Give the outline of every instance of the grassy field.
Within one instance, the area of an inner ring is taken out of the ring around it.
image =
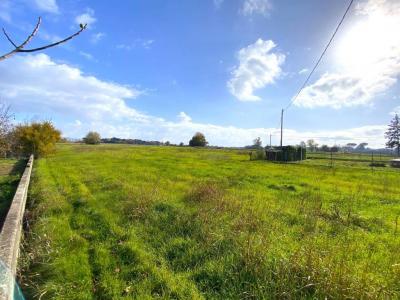
[[[400,171],[388,167],[372,170],[361,163],[358,167],[336,164],[334,168],[316,164],[314,160],[293,164],[281,164],[249,160],[248,152],[167,147],[102,146],[62,145],[54,156],[36,161],[28,205],[29,229],[26,234],[19,264],[20,281],[28,298],[55,299],[289,299],[297,298],[316,299],[400,299]]]
[[[307,159],[308,159],[305,163],[314,165],[329,166],[342,166],[360,168],[372,168],[370,167],[377,168],[390,167],[390,160],[396,157],[390,155],[384,154],[374,153],[373,155],[370,153],[341,153],[343,152],[332,153],[332,157],[330,152],[307,152]]]
[[[336,152],[332,153],[328,152],[313,152],[307,151],[307,158],[311,159],[324,160],[345,161],[351,162],[368,163],[375,162],[379,163],[380,162],[384,163],[388,165],[391,159],[395,158],[394,156],[386,154],[376,153],[350,153]]]
[[[9,159],[0,159],[0,229],[6,216],[19,181],[24,165],[25,161],[20,161]]]

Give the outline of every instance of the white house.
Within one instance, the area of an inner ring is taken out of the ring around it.
[[[393,167],[400,168],[400,159],[393,159],[390,161],[390,165]]]

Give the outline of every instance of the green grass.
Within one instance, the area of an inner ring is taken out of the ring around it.
[[[374,153],[374,156],[370,153],[340,153],[342,152],[333,153],[327,152],[307,152],[307,156],[308,160],[304,163],[308,164],[324,166],[342,166],[360,168],[369,168],[373,170],[382,168],[386,167],[390,167],[390,160],[397,157],[385,154]]]
[[[307,161],[295,164],[282,164],[249,160],[248,152],[169,147],[101,146],[63,145],[56,155],[35,162],[28,207],[30,227],[26,235],[19,263],[20,282],[28,298],[57,299],[239,299],[294,299],[353,299],[400,298],[400,171],[391,168],[371,169],[362,165],[355,167],[339,164],[332,168]]]
[[[0,159],[0,229],[6,216],[12,200],[19,182],[20,177],[24,167],[25,162],[11,159]]]
[[[307,151],[307,158],[315,160],[315,159],[322,160],[331,160],[331,158],[336,161],[340,161],[361,162],[359,163],[365,162],[369,163],[374,162],[378,162],[389,163],[389,161],[395,157],[391,155],[386,154],[374,153],[348,153],[336,152],[331,154],[330,152],[313,152]]]

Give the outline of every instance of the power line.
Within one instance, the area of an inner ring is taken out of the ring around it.
[[[327,51],[344,20],[350,9],[354,1],[355,0],[351,0],[348,5],[346,10],[329,41],[316,63],[303,84],[295,96],[290,102],[284,110],[287,110],[294,102],[300,94],[307,84],[311,77],[314,72],[320,63],[323,57]]]
[[[304,88],[305,88],[314,72],[320,63],[323,57],[327,51],[338,31],[346,17],[354,1],[355,0],[350,0],[350,1],[340,21],[334,31],[329,41],[325,47],[319,58],[309,74],[301,87],[297,93],[292,99],[289,103],[281,112],[281,135],[280,144],[282,148],[283,142],[283,115],[284,111],[288,110],[291,106],[296,100]]]

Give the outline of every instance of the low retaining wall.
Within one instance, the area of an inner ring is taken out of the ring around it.
[[[20,242],[24,213],[33,162],[33,155],[31,155],[24,172],[21,178],[12,202],[3,225],[0,235],[0,300],[13,299],[15,278]]]

